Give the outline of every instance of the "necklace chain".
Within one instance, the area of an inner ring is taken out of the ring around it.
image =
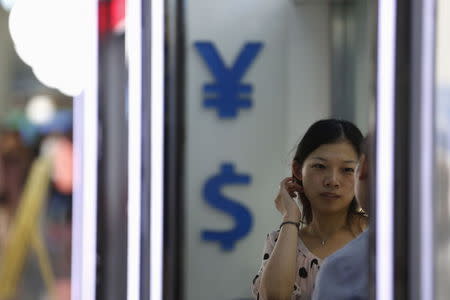
[[[343,225],[335,231],[330,234],[327,238],[323,239],[319,233],[318,235],[318,231],[313,228],[313,226],[309,227],[312,229],[310,231],[317,237],[320,239],[320,242],[323,247],[327,242],[330,237],[331,237],[340,230],[346,226],[347,225]]]

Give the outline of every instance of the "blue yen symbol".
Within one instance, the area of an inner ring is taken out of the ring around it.
[[[193,44],[201,56],[206,63],[215,80],[213,84],[205,84],[203,88],[204,96],[203,107],[217,109],[218,116],[221,118],[236,118],[238,113],[239,109],[249,108],[253,105],[250,97],[253,89],[251,84],[245,84],[241,82],[242,79],[252,63],[263,46],[261,42],[246,43],[240,52],[234,64],[230,69],[226,67],[223,60],[217,50],[211,42],[197,42]]]

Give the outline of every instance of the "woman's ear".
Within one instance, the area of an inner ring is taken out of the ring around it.
[[[292,173],[294,178],[299,182],[301,182],[302,178],[301,166],[300,165],[297,161],[294,160],[292,164]]]

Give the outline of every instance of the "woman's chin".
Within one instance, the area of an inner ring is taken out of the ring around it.
[[[348,208],[348,206],[328,204],[321,207],[318,207],[315,209],[318,214],[323,215],[331,215],[344,214],[347,212]]]

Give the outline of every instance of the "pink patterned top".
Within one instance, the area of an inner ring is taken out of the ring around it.
[[[316,277],[321,265],[322,260],[310,252],[299,236],[297,248],[297,272],[295,280],[295,284],[292,293],[291,300],[307,300],[311,299]],[[267,235],[263,254],[261,267],[253,280],[252,287],[252,292],[256,299],[263,300],[259,293],[260,291],[260,281],[262,273],[275,246],[280,231],[274,231]]]

